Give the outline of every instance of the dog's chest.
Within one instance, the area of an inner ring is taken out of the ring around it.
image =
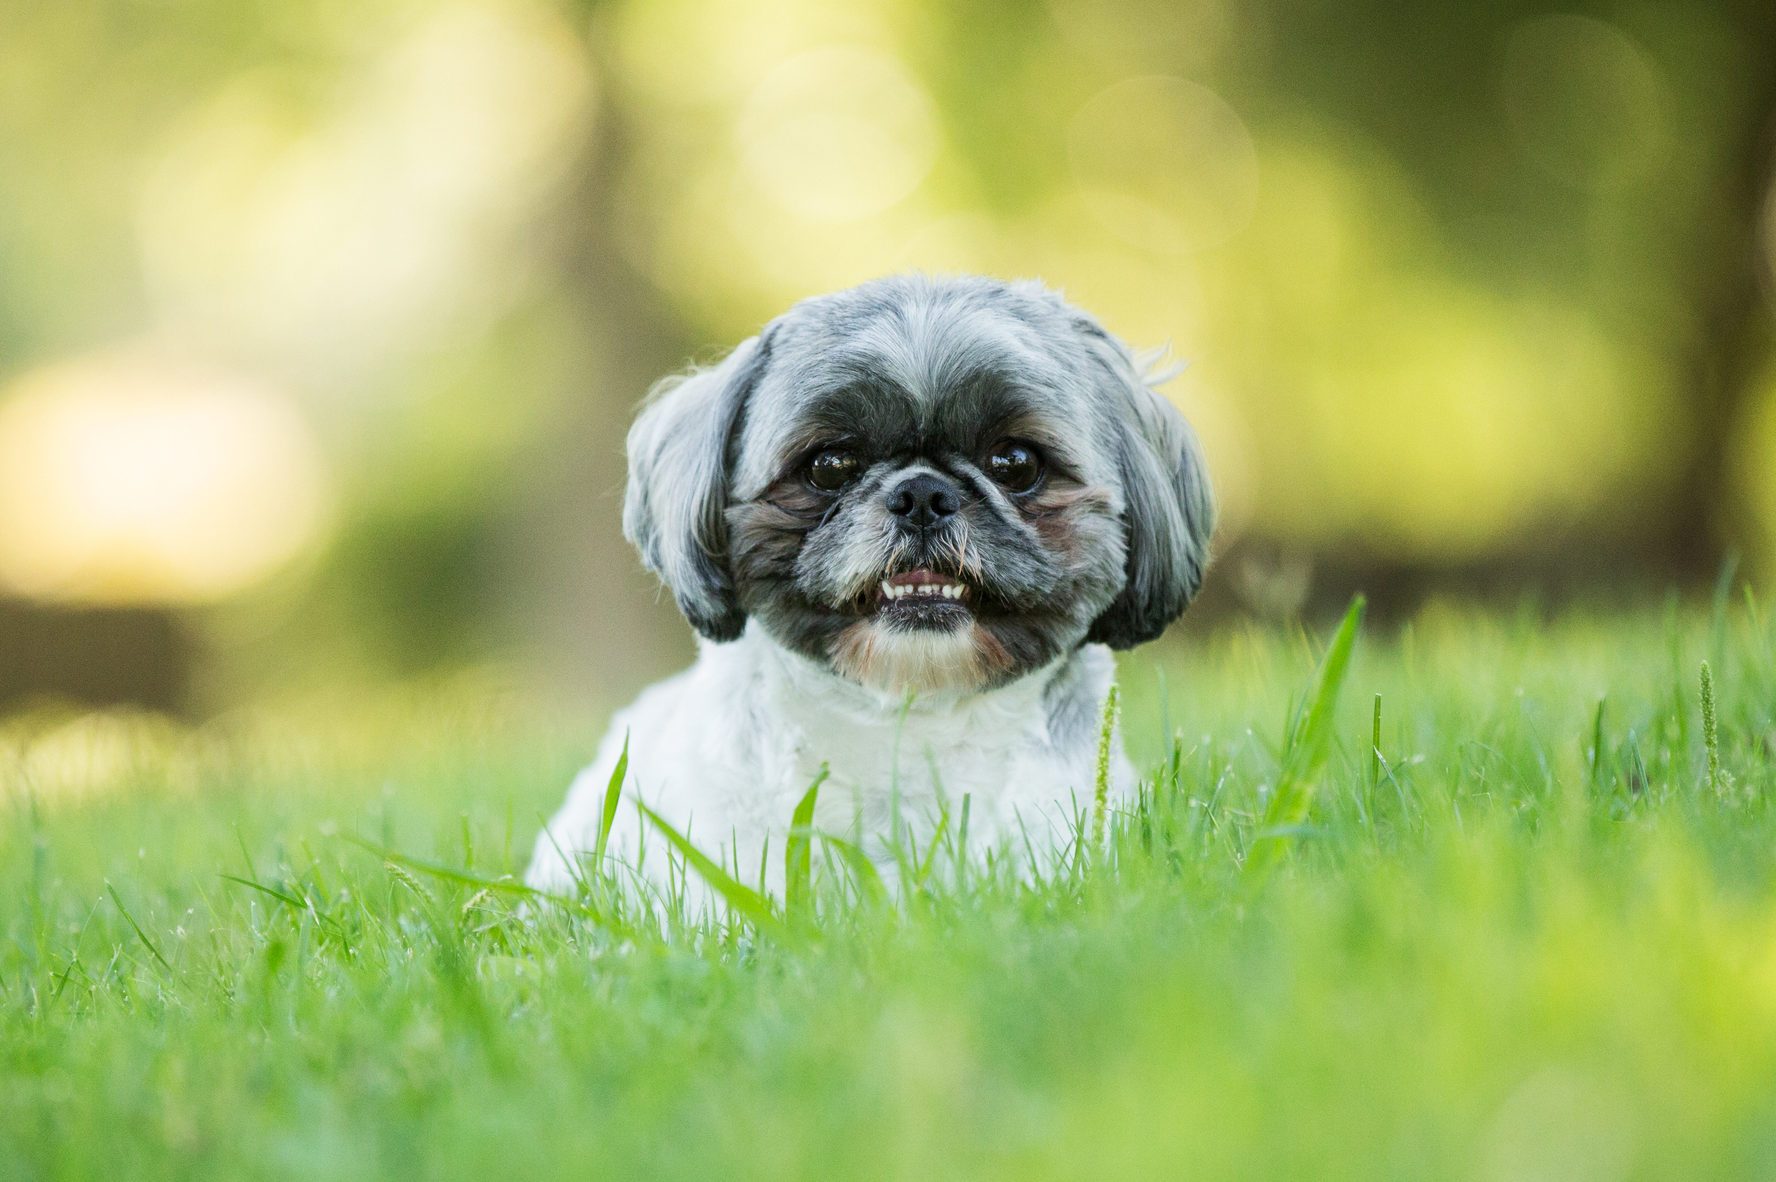
[[[1095,734],[1056,732],[1052,685],[1035,684],[945,705],[889,705],[835,701],[826,684],[804,685],[768,666],[750,671],[748,693],[726,701],[740,704],[734,727],[739,744],[716,737],[702,748],[708,765],[696,801],[704,815],[719,814],[724,831],[782,831],[809,785],[825,770],[815,818],[822,831],[878,838],[885,833],[929,834],[945,821],[957,833],[966,810],[970,843],[1001,844],[1008,838],[1067,830],[1091,797],[1096,759]],[[1080,698],[1076,706],[1091,714],[1097,680],[1107,689],[1111,670],[1107,663],[1059,690]]]
[[[1074,763],[1053,748],[1038,719],[923,719],[902,717],[870,723],[834,724],[811,730],[786,725],[761,754],[759,783],[788,786],[770,810],[787,816],[800,794],[825,769],[816,818],[822,827],[834,832],[878,835],[893,832],[897,822],[914,831],[927,831],[945,815],[958,826],[965,802],[974,833],[981,838],[996,837],[1004,822],[1022,810],[1042,812],[1049,803],[1069,797]]]
[[[852,838],[890,871],[900,853],[922,858],[941,831],[973,860],[995,848],[1021,859],[1068,849],[1091,805],[1097,766],[1097,716],[1115,670],[1108,651],[1088,647],[1040,678],[948,703],[871,701],[827,676],[805,678],[774,651],[749,638],[705,650],[692,670],[651,688],[615,718],[595,761],[584,771],[538,843],[529,882],[549,890],[571,889],[575,856],[596,847],[606,787],[625,744],[630,755],[622,796],[642,805],[724,864],[778,887],[782,850],[798,804],[824,767],[814,824],[822,833]],[[660,869],[659,836],[635,807],[617,810],[608,850],[622,864]],[[1113,749],[1109,792],[1120,799],[1133,781],[1125,760]]]

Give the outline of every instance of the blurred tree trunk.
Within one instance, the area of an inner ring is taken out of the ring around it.
[[[523,540],[532,601],[519,612],[520,645],[533,651],[548,678],[572,692],[620,698],[688,661],[693,651],[689,631],[621,535],[620,516],[626,469],[622,443],[635,408],[653,381],[683,364],[697,348],[673,305],[624,255],[620,205],[629,176],[635,123],[603,5],[584,5],[588,53],[600,87],[600,102],[589,146],[556,216],[554,231],[582,332],[583,367],[557,403],[565,409],[547,451],[538,458],[537,489]]]
[[[1689,293],[1696,323],[1678,372],[1689,400],[1684,410],[1693,429],[1677,481],[1660,506],[1661,519],[1650,523],[1645,536],[1678,580],[1693,582],[1711,579],[1743,530],[1733,518],[1735,449],[1760,375],[1776,340],[1776,302],[1772,298],[1770,251],[1776,246],[1763,227],[1776,164],[1776,5],[1759,14],[1745,13],[1746,52],[1753,65],[1737,120],[1725,137],[1724,167],[1712,207],[1719,220],[1702,228],[1691,272],[1678,289]]]
[[[191,683],[197,648],[190,630],[175,610],[162,607],[69,607],[0,597],[0,710],[36,704],[97,707],[130,706],[176,714],[191,710]]]

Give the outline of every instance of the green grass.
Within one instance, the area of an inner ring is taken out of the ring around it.
[[[459,687],[325,717],[230,718],[196,731],[123,718],[19,720],[0,739],[0,1178],[1156,1177],[1581,1178],[1770,1176],[1776,1160],[1776,640],[1750,600],[1740,605],[1555,618],[1428,612],[1402,630],[1358,638],[1335,712],[1313,686],[1338,683],[1328,627],[1309,632],[1240,628],[1124,660],[1120,722],[1138,763],[1156,772],[1143,808],[1106,817],[1103,847],[1038,886],[933,873],[900,907],[872,901],[831,845],[802,833],[789,852],[799,900],[743,918],[661,923],[597,883],[588,908],[525,922],[501,877],[519,871],[530,837],[596,739],[599,719],[567,722],[498,695]]]

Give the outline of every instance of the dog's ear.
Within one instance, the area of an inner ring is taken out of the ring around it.
[[[1124,588],[1091,626],[1086,639],[1124,650],[1158,637],[1182,613],[1200,588],[1208,560],[1215,513],[1212,491],[1194,432],[1170,402],[1153,390],[1128,349],[1087,317],[1079,321],[1117,424],[1115,446],[1125,498],[1124,521],[1127,551]]]
[[[716,641],[735,640],[744,628],[745,614],[738,604],[728,559],[725,516],[733,459],[730,454],[751,392],[769,362],[769,331],[739,345],[718,365],[665,379],[654,387],[627,438],[628,475],[623,516],[624,534],[640,553],[645,565],[664,581],[688,622],[703,636]]]

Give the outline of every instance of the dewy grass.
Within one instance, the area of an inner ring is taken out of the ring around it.
[[[24,718],[0,726],[0,1179],[1159,1177],[1746,1177],[1776,1173],[1776,740],[1776,642],[1757,603],[1720,595],[1692,610],[1543,618],[1430,608],[1401,629],[1340,628],[1317,656],[1293,632],[1242,625],[1126,655],[1119,670],[1121,733],[1144,780],[1135,803],[1105,812],[1102,857],[1058,859],[1032,877],[1021,849],[963,870],[969,796],[939,834],[922,834],[888,881],[855,843],[815,827],[811,787],[783,849],[794,909],[732,875],[695,910],[685,886],[718,861],[716,840],[650,828],[665,890],[607,859],[589,861],[576,899],[540,900],[518,880],[535,825],[589,756],[598,728],[464,690],[311,713],[300,725],[239,716],[197,731],[124,715]],[[611,791],[622,809],[645,803],[645,767]]]

